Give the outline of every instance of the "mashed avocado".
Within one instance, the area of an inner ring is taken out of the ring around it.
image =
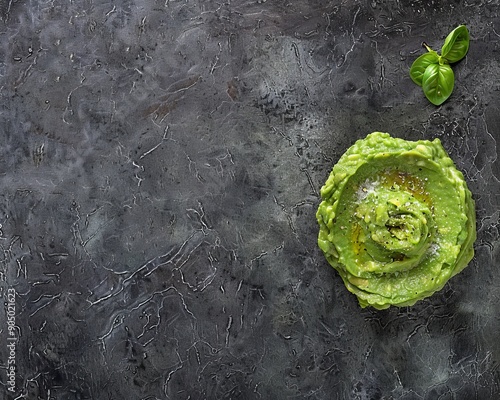
[[[391,305],[400,306],[411,305],[441,289],[450,278],[465,268],[473,256],[473,244],[476,239],[474,202],[461,172],[457,170],[438,139],[432,141],[422,140],[414,142],[392,137],[386,133],[375,132],[351,146],[334,167],[321,192],[322,201],[316,215],[320,228],[318,242],[328,261],[340,274],[348,290],[357,295],[361,307],[372,306],[378,309],[387,308]]]

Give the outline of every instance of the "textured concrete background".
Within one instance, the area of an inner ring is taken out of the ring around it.
[[[498,1],[304,1],[173,1],[5,0],[0,2],[0,187],[0,292],[7,306],[0,310],[0,393],[2,398],[47,399],[342,399],[371,400],[495,399],[500,397],[500,294],[499,253],[500,177],[497,142],[500,138],[499,63],[500,21]],[[361,309],[318,249],[315,215],[320,188],[334,164],[351,143],[377,129],[405,139],[439,138],[466,178],[477,202],[478,236],[474,261],[439,293],[413,307],[380,311]],[[422,40],[438,50],[451,29],[462,23],[468,26],[472,41],[466,59],[453,66],[456,78],[454,94],[440,107],[432,106],[408,76],[410,64],[422,51]],[[9,331],[9,298],[15,290],[15,330]],[[15,389],[9,392],[8,363],[15,359]],[[17,340],[13,358],[8,344],[11,332]]]

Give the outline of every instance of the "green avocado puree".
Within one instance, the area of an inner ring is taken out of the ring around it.
[[[438,139],[411,141],[391,137],[388,133],[375,132],[359,140],[342,155],[321,190],[322,201],[316,215],[320,227],[318,243],[327,260],[340,274],[348,290],[356,295],[362,307],[371,306],[381,310],[390,306],[409,306],[441,289],[450,278],[465,268],[474,255],[473,246],[476,236],[474,201],[461,172],[457,170]]]

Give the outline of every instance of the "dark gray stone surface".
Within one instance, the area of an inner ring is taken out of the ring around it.
[[[392,1],[179,1],[1,0],[0,89],[1,102],[0,125],[0,291],[6,305],[0,312],[0,394],[5,398],[42,399],[336,399],[460,400],[500,398],[500,294],[499,251],[500,177],[497,142],[500,138],[500,21],[498,1]],[[320,188],[333,165],[352,142],[377,129],[409,140],[439,137],[468,181],[477,203],[478,233],[475,258],[464,272],[452,279],[442,291],[412,307],[380,311],[361,309],[318,249],[315,215]],[[447,34],[463,22],[471,32],[471,47],[466,59],[455,65],[456,87],[450,99],[440,107],[432,106],[407,74],[412,61],[421,53],[423,39],[438,50]],[[9,295],[15,290],[15,330],[9,331]],[[15,360],[15,391],[9,392],[8,367]],[[8,347],[11,331],[18,340],[12,353]]]

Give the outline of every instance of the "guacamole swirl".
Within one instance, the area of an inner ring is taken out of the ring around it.
[[[392,306],[408,306],[440,290],[450,278],[465,268],[474,255],[473,244],[476,238],[474,201],[461,172],[457,170],[438,139],[432,140],[407,141],[379,132],[375,132],[351,146],[334,167],[321,192],[322,201],[316,215],[320,227],[318,243],[328,261],[340,274],[348,290],[357,295],[361,307],[372,306],[380,310]]]

